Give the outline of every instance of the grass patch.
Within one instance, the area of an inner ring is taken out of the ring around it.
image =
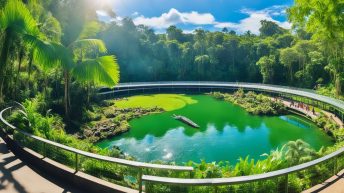
[[[144,95],[134,96],[118,100],[115,101],[115,106],[119,108],[134,108],[138,107],[145,108],[153,108],[155,107],[162,108],[166,111],[171,111],[182,108],[187,105],[197,103],[197,100],[195,100],[190,97],[186,96],[182,94],[156,94],[154,95]]]

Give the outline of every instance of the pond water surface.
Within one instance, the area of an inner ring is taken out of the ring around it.
[[[179,164],[191,160],[199,163],[202,159],[208,162],[217,161],[228,161],[233,164],[241,157],[249,156],[255,159],[265,159],[261,155],[279,147],[291,140],[302,139],[308,143],[317,150],[324,146],[328,146],[333,144],[330,137],[325,134],[313,123],[306,119],[296,115],[274,116],[270,117],[262,116],[255,116],[248,114],[245,110],[238,106],[224,101],[218,100],[206,95],[187,95],[198,102],[197,103],[188,105],[180,109],[162,113],[149,115],[130,121],[131,129],[126,133],[108,140],[102,141],[97,145],[103,148],[117,146],[126,153],[137,158],[138,160],[147,162],[156,160],[173,161]],[[199,125],[199,129],[193,128],[170,117],[174,114],[182,115],[189,118]]]

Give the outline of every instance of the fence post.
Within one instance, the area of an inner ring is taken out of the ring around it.
[[[75,153],[75,169],[77,173],[78,171],[79,168],[78,167],[78,153]]]
[[[214,186],[214,193],[217,193],[218,191],[218,187],[216,186]]]
[[[337,169],[337,157],[334,157],[334,162],[333,171],[333,175],[336,175],[337,171],[336,173]]]
[[[286,178],[285,187],[285,193],[288,193],[288,174],[286,174]]]
[[[139,188],[139,193],[142,193],[142,185],[143,187],[142,180],[142,172],[143,174],[142,169],[143,168],[139,167],[139,172],[138,176],[139,174],[138,178]]]
[[[47,157],[46,154],[47,150],[46,152],[46,144],[47,143],[43,142],[43,154],[44,158]]]

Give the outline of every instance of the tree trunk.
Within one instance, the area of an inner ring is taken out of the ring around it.
[[[30,84],[28,83],[30,83],[31,71],[33,60],[33,51],[31,51],[31,53],[29,55],[28,71],[28,79],[26,88],[29,89]]]
[[[64,100],[65,116],[66,120],[69,121],[70,119],[70,107],[69,90],[69,73],[66,69],[64,72],[64,83],[65,81],[64,88]]]
[[[3,92],[3,85],[4,79],[3,81],[4,77],[0,77],[0,103],[1,105],[4,101]]]
[[[0,103],[3,103],[4,101],[4,95],[5,79],[7,67],[7,63],[9,55],[9,51],[10,45],[12,41],[11,32],[10,30],[6,30],[4,36],[4,43],[3,41],[2,49],[0,55]]]
[[[18,67],[16,76],[14,85],[15,89],[14,87],[14,92],[12,93],[13,97],[13,99],[15,99],[17,95],[18,91],[17,93],[18,89],[18,83],[20,72],[22,62],[25,52],[24,53],[24,48],[20,48],[20,51],[18,55]]]

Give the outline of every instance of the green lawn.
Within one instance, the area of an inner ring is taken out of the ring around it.
[[[198,102],[190,97],[189,97],[182,94],[156,94],[154,95],[144,95],[134,96],[122,99],[115,101],[115,106],[119,108],[140,107],[145,108],[149,108],[158,107],[162,108],[166,111],[171,111],[182,108],[188,104],[193,104]]]

